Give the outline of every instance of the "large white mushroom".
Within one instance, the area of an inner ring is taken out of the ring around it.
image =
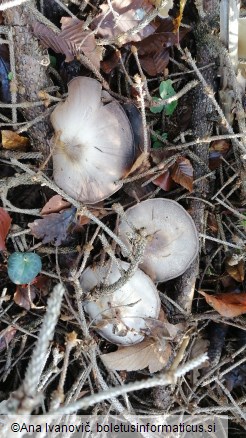
[[[120,345],[129,345],[138,343],[144,339],[146,330],[148,330],[148,321],[151,319],[158,319],[160,311],[160,300],[158,292],[152,280],[143,272],[138,268],[134,275],[121,287],[112,293],[103,293],[94,301],[89,301],[85,302],[84,307],[91,320],[91,324],[104,338],[113,343]],[[83,292],[91,292],[95,287],[105,283],[105,276],[109,285],[115,283],[121,276],[120,272],[116,264],[113,264],[108,275],[109,266],[99,267],[88,267],[81,276],[80,280]],[[119,260],[121,268],[126,271],[129,267],[128,263]]]
[[[150,239],[145,250],[143,262],[138,266],[155,281],[159,282],[168,280],[179,276],[188,268],[197,255],[199,247],[199,243],[198,234],[194,223],[191,217],[182,206],[175,201],[158,198],[143,201],[127,210],[119,225],[119,236],[130,249],[131,245],[129,239],[132,233],[130,224],[136,229],[145,228]]]
[[[68,194],[76,199],[86,203],[96,203],[110,196],[120,188],[122,184],[115,182],[124,177],[134,161],[134,144],[132,131],[130,123],[120,104],[107,93],[102,91],[102,87],[97,80],[86,77],[77,77],[68,84],[68,96],[65,102],[58,104],[51,116],[51,121],[55,130],[53,159],[54,177],[55,182]],[[106,99],[107,103],[103,103],[102,99]]]

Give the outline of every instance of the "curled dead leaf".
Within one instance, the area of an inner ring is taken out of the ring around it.
[[[0,251],[2,251],[6,249],[5,242],[6,237],[9,231],[12,220],[7,211],[5,211],[1,206],[0,209]]]
[[[243,259],[239,260],[236,264],[230,264],[230,259],[227,259],[226,262],[226,270],[229,275],[235,280],[238,282],[242,282],[244,280],[245,274],[245,263]]]
[[[18,285],[14,294],[14,302],[19,306],[29,311],[32,306],[32,302],[35,298],[36,295],[32,286],[30,286],[30,290],[31,296],[29,296],[28,290],[28,286]],[[31,297],[31,302],[30,300]]]
[[[64,200],[63,199],[60,195],[53,195],[55,196],[51,197],[42,209],[40,213],[42,215],[46,215],[52,213],[57,213],[66,208],[70,207],[71,205],[70,203]]]
[[[0,351],[2,351],[7,348],[9,344],[14,337],[17,331],[17,329],[12,326],[7,327],[9,328],[3,330],[0,334]]]
[[[1,131],[2,137],[2,145],[4,149],[26,151],[28,146],[29,146],[29,139],[23,136],[21,136],[13,131],[9,130],[3,130]]]
[[[193,191],[193,168],[191,163],[190,160],[184,157],[178,157],[172,169],[171,176],[174,181],[191,192]]]
[[[214,296],[208,294],[202,291],[199,291],[200,294],[204,296],[208,304],[212,307],[219,313],[223,316],[228,318],[232,318],[246,313],[246,292],[238,293],[224,293]]]
[[[32,234],[38,239],[42,239],[43,243],[48,243],[54,241],[55,246],[59,246],[67,237],[68,229],[72,222],[73,222],[76,210],[75,208],[70,208],[63,211],[59,213],[52,213],[46,216],[42,219],[37,219],[33,222],[28,224]]]

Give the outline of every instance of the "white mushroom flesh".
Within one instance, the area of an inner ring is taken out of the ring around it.
[[[91,319],[91,326],[106,339],[111,342],[120,345],[128,345],[135,344],[142,341],[148,328],[148,321],[151,319],[158,319],[160,311],[160,300],[158,292],[154,284],[151,280],[145,273],[138,269],[134,275],[124,285],[114,292],[109,294],[103,294],[95,301],[87,301],[84,305],[85,310]],[[113,284],[119,279],[121,275],[117,266],[113,264],[108,275],[109,266],[99,267],[90,267],[85,270],[80,279],[81,285],[84,292],[89,292],[96,286],[103,284],[107,275],[108,284]],[[123,270],[129,269],[129,264],[125,262],[119,261]]]
[[[118,181],[125,175],[131,166],[134,159],[134,142],[130,123],[125,113],[118,102],[114,99],[104,105],[101,99],[105,94],[99,82],[87,77],[77,77],[68,84],[68,96],[65,102],[58,104],[51,116],[51,121],[55,130],[53,159],[54,179],[58,186],[74,198],[83,202],[91,204],[101,201],[116,192],[122,186]]]
[[[199,247],[199,243],[198,234],[194,223],[192,219],[185,209],[176,202],[171,200],[157,198],[141,202],[135,206],[130,208],[126,212],[126,216],[132,225],[137,229],[145,228],[150,239],[145,251],[143,261],[139,266],[155,281],[159,282],[168,280],[179,276],[188,268],[197,255]],[[132,234],[131,228],[123,217],[119,225],[119,236],[130,249],[131,246],[129,238]]]

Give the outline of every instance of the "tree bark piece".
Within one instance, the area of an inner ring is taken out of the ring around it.
[[[14,53],[16,68],[16,80],[17,96],[18,102],[30,101],[31,102],[39,101],[38,92],[52,85],[46,74],[46,67],[43,65],[45,60],[38,42],[33,35],[31,26],[33,18],[29,8],[25,5],[9,9],[4,14],[5,24],[12,27],[13,33]],[[48,156],[49,152],[49,144],[48,139],[51,134],[51,128],[48,121],[43,119],[28,129],[28,133],[31,135],[34,150],[42,152],[44,157]],[[28,122],[41,115],[45,110],[45,106],[37,106],[39,107],[23,108],[21,111]]]

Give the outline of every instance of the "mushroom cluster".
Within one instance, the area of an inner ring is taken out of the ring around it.
[[[175,201],[160,198],[143,201],[127,210],[119,225],[119,236],[130,249],[131,246],[129,238],[132,234],[131,229],[131,225],[135,229],[145,228],[150,240],[145,250],[143,261],[139,267],[156,282],[160,282],[169,280],[183,274],[197,256],[199,245],[198,234],[194,223],[191,217],[182,206]]]
[[[65,101],[58,104],[51,116],[51,121],[55,131],[54,142],[53,167],[54,179],[58,186],[75,199],[90,204],[103,200],[120,189],[122,184],[117,181],[124,177],[133,163],[135,156],[134,140],[130,123],[121,105],[106,92],[102,91],[102,87],[97,80],[86,77],[77,77],[68,84],[68,96]]]
[[[142,271],[139,268],[135,273],[123,286],[111,293],[106,293],[102,294],[94,301],[87,301],[84,305],[85,310],[89,316],[93,327],[106,339],[111,342],[120,345],[129,345],[139,343],[144,339],[147,328],[146,321],[150,319],[158,319],[160,311],[160,300],[158,292],[152,280]],[[104,283],[106,278],[109,285],[114,284],[121,276],[119,269],[114,262],[110,268],[108,265],[101,267],[89,267],[85,270],[80,279],[81,285],[84,292],[90,292],[97,286]],[[128,262],[118,261],[122,269],[126,271],[129,266]]]

